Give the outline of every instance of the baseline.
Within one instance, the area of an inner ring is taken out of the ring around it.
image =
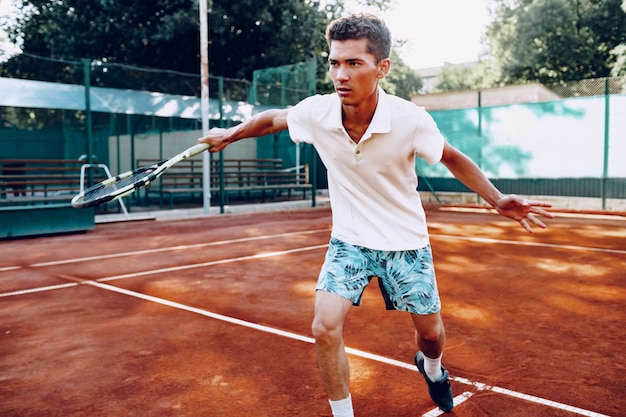
[[[469,241],[481,243],[498,244],[540,247],[570,250],[595,252],[621,254],[626,254],[626,250],[601,248],[579,246],[573,245],[551,244],[549,243],[507,240],[488,238],[447,235],[437,234],[430,234],[431,237],[446,239]]]

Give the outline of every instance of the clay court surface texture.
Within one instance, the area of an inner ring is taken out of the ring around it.
[[[209,216],[162,221],[151,220],[100,224],[88,233],[0,241],[0,415],[4,417],[49,416],[144,416],[315,417],[331,415],[319,374],[311,332],[315,282],[330,238],[331,214],[328,207],[276,212]],[[443,361],[450,373],[456,405],[450,416],[468,417],[489,416],[525,417],[626,416],[626,364],[624,360],[626,333],[626,216],[558,212],[547,228],[528,235],[518,224],[485,210],[429,207],[427,211],[448,339]],[[429,397],[425,383],[411,362],[416,350],[410,318],[405,313],[387,312],[374,279],[364,295],[364,305],[351,311],[345,333],[351,366],[351,390],[357,417],[437,416],[441,414]]]

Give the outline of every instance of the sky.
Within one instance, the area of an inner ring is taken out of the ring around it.
[[[481,37],[489,20],[487,6],[488,0],[392,0],[392,6],[389,11],[381,15],[389,26],[394,37],[404,39],[408,42],[399,52],[401,58],[410,67],[416,69],[440,66],[446,63],[458,63],[476,61],[481,51]],[[0,19],[6,17],[11,0],[0,0]],[[355,7],[356,0],[345,0],[346,5],[353,11],[362,11]]]
[[[393,0],[391,9],[383,14],[377,12],[386,22],[390,28],[394,38],[404,38],[408,44],[398,51],[401,58],[410,67],[416,69],[440,66],[446,63],[463,63],[477,60],[481,50],[481,37],[490,20],[487,5],[489,0]],[[355,0],[346,0],[346,6],[353,8]]]
[[[16,11],[11,0],[0,0],[0,23],[3,23],[7,20],[11,20],[11,15],[15,13]],[[13,54],[19,50],[13,46],[13,45],[7,42],[0,42],[0,63],[7,59],[12,54]],[[0,28],[0,40],[5,39],[5,33]]]

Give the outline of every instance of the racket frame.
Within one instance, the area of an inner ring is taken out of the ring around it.
[[[83,208],[94,207],[126,196],[148,185],[164,174],[169,168],[178,163],[201,153],[209,149],[209,145],[203,143],[195,145],[176,155],[170,158],[149,166],[143,167],[117,175],[92,186],[75,196],[71,201],[72,206],[76,208]],[[84,198],[95,191],[133,176],[140,172],[146,172],[146,175],[139,178],[135,181],[110,193],[101,196],[94,199],[85,200]]]

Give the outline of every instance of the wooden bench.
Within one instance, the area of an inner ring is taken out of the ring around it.
[[[81,165],[86,162],[78,160],[52,159],[0,159],[0,205],[46,204],[56,202],[69,202],[75,194],[79,193],[80,187]],[[107,176],[100,170],[92,169],[86,171],[94,182],[103,181]]]
[[[282,159],[248,159],[244,160],[224,160],[223,177],[221,173],[220,160],[211,160],[210,181],[211,185],[210,190],[214,198],[219,198],[223,192],[225,202],[229,201],[227,197],[236,195],[250,200],[257,195],[263,202],[268,198],[273,201],[285,191],[290,198],[292,191],[301,191],[306,199],[306,192],[312,188],[308,178],[308,166],[303,166],[300,170],[294,169],[282,169]],[[170,168],[156,183],[151,185],[145,192],[146,203],[150,204],[149,195],[158,195],[161,208],[164,202],[168,199],[170,208],[173,208],[175,195],[184,196],[190,198],[201,197],[203,190],[203,161],[191,159],[179,163]],[[138,167],[154,164],[159,161],[148,159],[140,159],[136,161]]]

